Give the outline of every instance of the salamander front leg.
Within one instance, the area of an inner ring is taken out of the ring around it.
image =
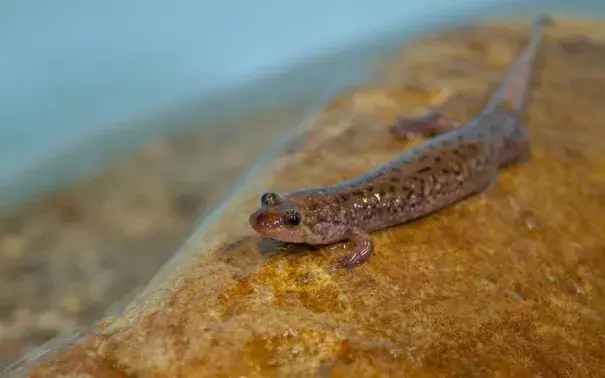
[[[396,122],[389,127],[389,130],[394,137],[398,139],[402,139],[406,140],[421,137],[431,137],[451,131],[455,128],[460,125],[460,123],[448,117],[443,113],[437,110],[433,110],[423,116],[417,117],[399,117]]]
[[[372,254],[374,246],[370,235],[361,229],[354,228],[348,231],[348,239],[354,243],[354,249],[352,253],[344,257],[337,260],[335,268],[345,268],[350,271],[355,267],[367,260]]]

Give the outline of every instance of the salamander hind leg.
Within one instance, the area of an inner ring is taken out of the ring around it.
[[[354,228],[348,231],[348,239],[354,243],[354,249],[352,253],[344,257],[337,260],[332,268],[345,268],[350,271],[355,267],[367,260],[372,254],[374,246],[370,235],[361,229]]]
[[[451,131],[461,124],[460,123],[450,118],[440,111],[433,110],[423,116],[417,117],[399,117],[396,122],[389,127],[390,133],[397,139],[401,139],[406,140],[421,137],[431,137]]]
[[[529,160],[531,156],[531,147],[529,139],[522,124],[516,119],[516,125],[512,132],[504,140],[501,147],[498,152],[498,163],[500,167],[504,167]]]
[[[524,162],[530,159],[531,155],[530,144],[528,140],[506,140],[500,156],[499,162],[501,167],[504,167],[519,163]]]

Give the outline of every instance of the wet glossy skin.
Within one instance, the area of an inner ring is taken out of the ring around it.
[[[534,21],[530,41],[509,70],[484,110],[468,124],[462,126],[437,111],[421,118],[403,118],[390,128],[396,137],[408,138],[420,135],[436,135],[433,139],[403,154],[394,160],[360,177],[329,187],[303,189],[287,194],[265,193],[261,199],[261,207],[250,216],[250,224],[257,233],[267,237],[286,242],[322,245],[351,239],[355,246],[352,253],[337,261],[337,266],[349,269],[367,260],[372,255],[373,245],[369,232],[401,224],[422,217],[484,190],[497,179],[499,169],[529,154],[529,142],[520,119],[524,109],[535,58],[541,41],[541,29],[545,20],[541,18]]]

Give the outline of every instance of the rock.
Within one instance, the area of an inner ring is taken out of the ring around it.
[[[389,62],[372,86],[351,89],[315,115],[306,134],[283,148],[254,171],[243,189],[207,220],[143,293],[119,317],[107,319],[45,360],[25,365],[31,377],[72,376],[126,377],[227,376],[231,377],[304,376],[360,377],[365,376],[598,376],[605,368],[605,169],[604,128],[605,72],[593,55],[604,53],[605,28],[601,22],[586,26],[585,21],[560,21],[547,28],[527,123],[533,145],[532,160],[505,170],[493,189],[420,221],[374,233],[375,255],[351,274],[345,271],[330,272],[330,262],[347,252],[344,244],[321,248],[291,247],[260,239],[248,226],[248,218],[267,189],[284,192],[302,187],[332,184],[362,173],[400,154],[407,144],[391,139],[384,122],[430,103],[441,89],[454,93],[443,107],[450,115],[466,122],[483,104],[489,90],[506,69],[495,54],[512,58],[527,38],[527,24],[505,24],[447,32],[430,38],[430,52],[425,49],[422,39],[405,48],[402,58]],[[567,34],[588,36],[578,50],[558,43]],[[422,61],[408,60],[418,53]],[[481,48],[498,42],[498,48]],[[594,48],[585,45],[596,40]]]

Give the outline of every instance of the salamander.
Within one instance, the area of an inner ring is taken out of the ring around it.
[[[249,222],[254,231],[262,236],[289,243],[304,243],[312,245],[325,245],[347,240],[355,244],[352,252],[336,261],[334,268],[352,269],[371,257],[374,247],[370,232],[402,224],[428,215],[486,190],[497,180],[500,169],[530,156],[530,143],[521,119],[524,113],[534,65],[541,42],[542,28],[546,21],[544,16],[533,20],[529,41],[496,87],[483,110],[466,124],[460,124],[439,111],[433,111],[424,116],[412,118],[400,118],[389,128],[396,137],[405,138],[431,136],[426,142],[409,150],[393,160],[363,175],[332,186],[307,188],[281,195],[273,192],[264,193],[260,199],[260,208],[250,215]]]

